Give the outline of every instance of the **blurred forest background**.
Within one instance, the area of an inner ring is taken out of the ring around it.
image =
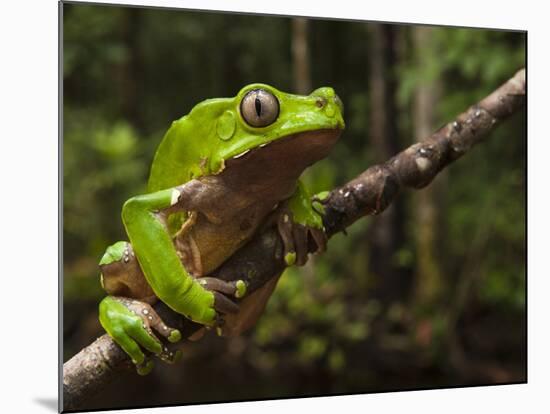
[[[63,147],[64,361],[103,333],[98,321],[97,305],[104,295],[100,287],[97,264],[107,245],[126,238],[119,214],[124,200],[144,192],[153,153],[170,124],[205,98],[233,96],[247,83],[265,82],[287,92],[308,93],[320,86],[333,86],[344,103],[347,129],[329,158],[308,170],[305,179],[315,191],[330,189],[429,134],[487,94],[525,65],[525,33],[487,30],[261,16],[71,4],[63,4],[63,32]],[[210,334],[198,342],[185,344],[183,361],[175,367],[157,362],[153,373],[143,378],[130,372],[89,402],[88,408],[134,406],[364,392],[526,381],[525,285],[526,281],[526,119],[524,111],[504,123],[491,138],[446,170],[426,190],[402,192],[395,204],[380,216],[364,218],[330,241],[327,253],[285,273],[257,326],[243,337],[226,339]]]

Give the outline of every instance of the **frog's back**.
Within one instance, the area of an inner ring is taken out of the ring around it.
[[[198,164],[197,155],[193,150],[192,142],[193,138],[192,134],[189,134],[192,121],[188,119],[188,115],[181,118],[180,120],[174,121],[162,140],[156,152],[151,168],[148,184],[148,192],[153,192],[183,184],[191,179],[193,174],[193,166]]]
[[[217,139],[215,135],[216,119],[232,102],[232,98],[218,98],[206,100],[196,105],[189,114],[173,122],[159,146],[155,155],[152,165],[148,185],[148,191],[153,192],[184,184],[190,180],[210,173],[210,167],[209,162],[212,152],[215,148]]]

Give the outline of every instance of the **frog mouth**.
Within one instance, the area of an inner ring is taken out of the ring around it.
[[[297,165],[306,167],[327,156],[341,134],[342,129],[336,128],[323,129],[294,133],[286,136],[257,146],[239,153],[228,159],[225,163],[227,167],[253,163],[259,167],[264,164],[266,168],[277,165],[281,168],[289,168],[294,171],[293,165]]]

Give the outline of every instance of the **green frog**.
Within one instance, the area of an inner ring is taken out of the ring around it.
[[[122,207],[122,218],[129,240],[115,243],[107,249],[100,262],[102,286],[109,295],[99,305],[100,324],[131,358],[141,375],[151,371],[153,364],[144,349],[169,362],[177,360],[182,354],[167,352],[157,334],[172,342],[180,341],[181,333],[165,324],[151,306],[159,300],[178,313],[223,335],[237,335],[252,326],[260,315],[276,284],[277,278],[247,296],[245,281],[226,282],[215,277],[215,270],[266,225],[276,225],[283,241],[286,266],[306,264],[309,244],[314,243],[317,252],[325,249],[326,241],[321,215],[312,203],[312,197],[299,178],[307,167],[327,156],[344,129],[343,104],[331,87],[319,88],[306,96],[284,93],[271,86],[257,83],[246,86],[233,98],[208,99],[196,105],[190,113],[173,122],[158,148],[151,167],[147,193],[130,198]]]

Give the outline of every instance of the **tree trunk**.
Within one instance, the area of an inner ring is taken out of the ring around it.
[[[370,26],[369,78],[371,107],[370,112],[370,126],[369,130],[371,143],[368,150],[374,152],[377,162],[386,159],[399,150],[395,96],[396,86],[393,71],[396,64],[395,39],[394,29],[389,25],[375,24]],[[374,295],[386,302],[403,299],[408,292],[409,280],[406,270],[397,263],[396,254],[403,245],[404,239],[403,206],[401,200],[397,200],[377,220],[372,222],[369,234],[369,270],[375,281]]]
[[[442,176],[424,191],[415,195],[414,216],[415,227],[416,255],[415,302],[423,306],[433,304],[440,299],[442,285],[440,264],[437,259],[436,251],[438,220],[438,212],[441,213],[441,206],[437,204],[438,196],[442,189]],[[420,141],[430,135],[436,126],[436,109],[438,100],[441,95],[440,84],[438,80],[419,76],[420,80],[416,88],[413,99],[413,120],[415,141]],[[433,38],[433,28],[420,26],[412,29],[414,52],[419,63],[418,67],[430,65],[437,59],[437,53]]]
[[[118,70],[118,74],[120,81],[116,83],[120,85],[119,94],[121,101],[121,111],[124,116],[132,125],[141,130],[143,130],[144,125],[141,112],[143,103],[140,99],[140,93],[139,89],[142,68],[140,56],[138,35],[140,26],[140,11],[136,8],[130,8],[125,11],[126,13],[122,28],[122,41],[127,51],[128,55],[124,62],[119,65]]]
[[[303,18],[292,18],[292,43],[291,47],[292,51],[293,73],[294,87],[295,93],[304,95],[311,93],[311,80],[309,56],[308,35],[308,29],[309,23],[307,19]]]

